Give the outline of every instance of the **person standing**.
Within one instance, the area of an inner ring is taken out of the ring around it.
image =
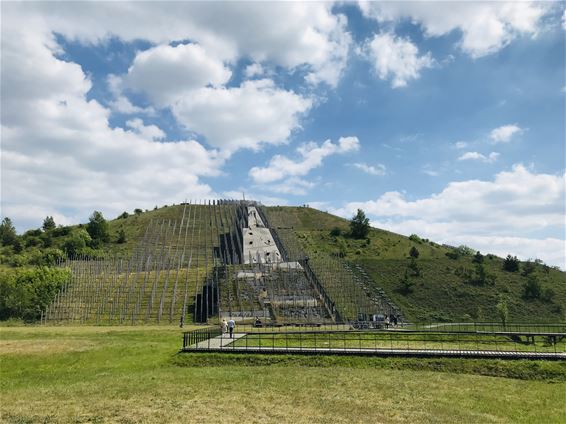
[[[228,322],[228,327],[230,338],[233,338],[233,334],[235,326],[235,321],[231,318]]]
[[[222,334],[226,334],[228,330],[228,324],[226,320],[227,319],[223,319],[221,325]]]

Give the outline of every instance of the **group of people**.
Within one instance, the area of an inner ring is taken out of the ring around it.
[[[229,333],[229,338],[233,338],[234,331],[235,327],[235,322],[232,318],[228,321],[225,320],[227,319],[223,319],[221,325],[222,333],[224,334]]]

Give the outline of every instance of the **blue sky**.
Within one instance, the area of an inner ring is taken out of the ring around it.
[[[96,3],[2,3],[2,216],[9,216],[20,231],[39,226],[46,215],[53,215],[59,224],[84,222],[93,210],[102,210],[109,219],[126,210],[207,198],[255,198],[267,204],[311,205],[349,218],[358,207],[365,210],[374,225],[407,235],[412,233],[450,244],[461,244],[502,255],[511,253],[565,267],[564,191],[565,179],[565,15],[563,2],[522,2],[222,3],[140,2]]]

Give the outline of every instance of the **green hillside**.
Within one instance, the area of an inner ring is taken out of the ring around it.
[[[518,272],[503,271],[503,259],[483,252],[483,268],[492,281],[482,284],[476,281],[478,264],[474,263],[474,256],[465,249],[454,249],[414,236],[410,238],[372,227],[367,239],[358,240],[348,237],[349,221],[315,209],[302,207],[276,207],[268,209],[274,226],[293,227],[307,255],[323,254],[341,257],[345,261],[361,265],[373,279],[377,288],[381,288],[402,310],[407,319],[419,321],[459,321],[474,320],[479,321],[500,319],[496,306],[503,300],[507,304],[510,321],[552,321],[563,320],[566,312],[566,273],[540,263],[520,263]],[[540,298],[527,299],[524,295],[529,278],[538,282],[541,291]],[[414,246],[420,254],[414,261],[420,271],[418,277],[411,268],[410,251]],[[410,290],[404,290],[401,282],[406,276],[412,286]],[[337,233],[336,229],[340,229],[340,235],[332,235]]]
[[[371,277],[370,291],[383,291],[401,310],[406,319],[417,321],[437,321],[500,320],[498,305],[507,307],[509,321],[563,321],[566,310],[566,273],[540,263],[520,262],[516,271],[504,271],[504,259],[483,252],[479,258],[468,248],[443,246],[415,235],[407,237],[373,227],[366,238],[358,240],[349,236],[349,221],[308,207],[268,207],[267,212],[272,227],[293,232],[305,253],[316,258],[333,258],[354,269],[358,266]],[[151,220],[173,220],[182,215],[183,205],[161,207],[155,210],[124,215],[108,221],[108,240],[92,240],[86,231],[86,224],[46,230],[31,230],[17,237],[18,244],[0,247],[0,266],[15,270],[40,265],[52,265],[56,259],[69,253],[70,240],[80,239],[74,254],[93,258],[118,255],[126,258],[132,254]],[[205,206],[193,207],[197,220],[206,220]],[[418,257],[410,257],[411,249],[418,251]]]

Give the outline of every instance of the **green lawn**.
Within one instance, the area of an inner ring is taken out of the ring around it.
[[[566,364],[561,362],[438,359],[434,360],[334,357],[183,354],[177,353],[181,345],[181,330],[173,327],[0,327],[0,410],[2,422],[182,422],[327,422],[340,423],[363,422],[442,422],[487,423],[492,422],[565,423]]]

